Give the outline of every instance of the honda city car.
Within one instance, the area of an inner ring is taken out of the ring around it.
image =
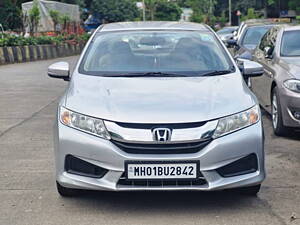
[[[72,74],[67,62],[59,62],[51,65],[48,69],[48,76],[67,80],[69,84],[58,105],[54,133],[57,190],[63,196],[77,195],[83,189],[105,191],[131,191],[148,190],[173,191],[177,190],[196,191],[209,191],[229,189],[236,189],[244,194],[256,195],[265,177],[264,158],[264,137],[259,104],[255,96],[249,89],[243,78],[263,75],[263,67],[255,62],[244,60],[237,65],[221,40],[210,27],[196,23],[180,22],[122,22],[102,25],[96,30],[86,45]]]

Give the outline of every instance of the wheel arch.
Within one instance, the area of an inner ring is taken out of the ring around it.
[[[271,92],[270,97],[271,97],[270,101],[272,101],[273,91],[274,89],[277,85],[277,83],[273,80],[271,87],[270,94]]]

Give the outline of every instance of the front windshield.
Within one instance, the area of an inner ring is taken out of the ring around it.
[[[185,31],[147,31],[133,31],[105,32],[97,34],[91,43],[82,61],[79,71],[84,74],[104,76],[109,75],[117,75],[133,73],[173,73],[185,75],[200,75],[205,72],[230,70],[233,66],[227,54],[212,33],[207,32]]]
[[[255,49],[260,42],[262,38],[271,27],[269,26],[257,26],[253,27],[249,27],[247,30],[242,42],[242,46],[243,46],[249,49]]]
[[[284,56],[289,56],[291,57],[300,56],[300,30],[296,30],[298,31],[285,31],[283,34],[281,48],[281,55]]]

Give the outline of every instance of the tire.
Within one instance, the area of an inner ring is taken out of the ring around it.
[[[282,116],[282,110],[280,102],[280,100],[277,88],[276,86],[272,91],[271,96],[271,107],[272,123],[274,134],[278,136],[283,136],[287,135],[289,131],[287,127],[284,126]]]
[[[57,190],[59,194],[63,197],[71,197],[78,196],[80,192],[80,190],[76,189],[67,188],[62,186],[56,181]]]
[[[243,194],[241,195],[256,196],[260,190],[261,186],[261,184],[257,185],[248,187],[239,188],[237,189],[238,193]]]

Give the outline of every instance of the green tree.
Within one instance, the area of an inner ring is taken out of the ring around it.
[[[255,9],[253,8],[248,8],[247,13],[247,15],[243,17],[242,16],[242,20],[256,19],[261,17],[255,13]]]
[[[204,22],[209,24],[214,23],[216,19],[214,15],[215,7],[217,3],[217,1],[215,0],[189,0],[188,6],[189,5],[193,10],[193,14],[191,18],[192,21],[195,22]]]
[[[178,3],[161,1],[162,2],[158,2],[154,16],[155,21],[156,20],[167,21],[178,21],[180,18],[182,12],[181,8],[176,4]]]
[[[106,23],[108,22],[112,22],[127,21],[134,20],[139,16],[139,12],[134,1],[130,0],[100,0],[102,1],[97,0],[93,0],[91,4],[91,12],[99,15],[101,20]]]
[[[49,13],[51,18],[53,22],[53,29],[55,32],[58,24],[59,24],[60,20],[60,15],[59,11],[55,10],[50,10]]]
[[[146,10],[148,15],[146,15],[147,18],[153,21],[155,16],[157,6],[160,1],[163,1],[161,0],[145,0],[145,4]]]
[[[37,32],[38,27],[40,19],[40,13],[38,4],[37,0],[34,0],[32,8],[29,10],[28,15],[30,31],[31,35],[36,32]]]
[[[18,29],[22,26],[21,13],[21,9],[14,4],[14,2],[10,0],[3,0],[2,4],[4,5],[0,6],[0,23],[3,25],[4,29],[9,29],[13,30]]]
[[[60,16],[59,19],[60,22],[63,26],[63,30],[66,30],[68,25],[71,21],[71,19],[69,15],[68,14],[64,14]]]
[[[189,2],[191,1],[187,0],[176,0],[175,2],[180,6],[178,7],[186,8],[190,7]]]
[[[296,10],[299,15],[300,13],[300,1],[298,0],[290,0],[288,4],[289,9],[294,10]]]

